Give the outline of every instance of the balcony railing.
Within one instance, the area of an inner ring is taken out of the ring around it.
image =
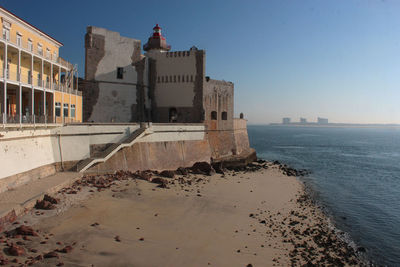
[[[26,52],[33,53],[33,54],[38,56],[43,57],[43,50],[39,50],[37,44],[32,43],[30,46],[30,43],[25,40],[21,39],[19,44],[17,41],[17,37],[15,35],[11,35],[9,40],[7,41],[4,35],[0,37],[7,42],[13,44],[13,45],[21,48]],[[46,55],[46,59],[55,63],[57,63],[63,66],[68,69],[70,69],[74,66],[72,64],[58,56],[53,55],[55,54],[49,54],[51,55]]]
[[[19,81],[19,75],[16,71],[12,70],[7,70],[7,79],[14,81]]]
[[[31,84],[32,79],[30,74],[29,76],[27,73],[21,73],[20,75],[21,81],[22,83],[27,84]]]
[[[51,124],[56,123],[55,119],[53,116],[45,115],[24,115],[20,116],[19,114],[15,114],[11,115],[11,114],[0,113],[0,124],[3,124],[4,127],[7,124],[13,125],[14,124]],[[65,118],[65,120],[63,121],[70,122],[70,118]]]

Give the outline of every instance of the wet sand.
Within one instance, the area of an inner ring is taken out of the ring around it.
[[[129,179],[116,182],[109,188],[104,189],[99,192],[90,187],[78,186],[81,190],[68,189],[56,196],[61,199],[61,204],[56,205],[58,209],[47,211],[34,210],[18,220],[21,224],[26,223],[38,231],[38,237],[29,237],[29,241],[18,237],[3,237],[4,256],[10,260],[17,258],[18,262],[33,261],[35,266],[61,265],[70,266],[289,266],[300,266],[308,262],[315,264],[340,266],[341,265],[359,264],[352,251],[329,230],[327,220],[304,193],[303,185],[293,176],[287,177],[276,165],[268,164],[268,169],[262,168],[257,171],[227,171],[225,175],[217,174],[210,176],[196,174],[178,175],[173,178],[164,178],[168,183],[166,188],[160,188],[154,183],[138,179]],[[17,257],[7,255],[8,246],[6,242],[18,242],[26,250],[26,255]],[[58,249],[57,257],[33,260],[27,257],[35,257]],[[67,253],[60,252],[62,248],[70,245],[73,250]],[[29,252],[32,248],[38,251]]]

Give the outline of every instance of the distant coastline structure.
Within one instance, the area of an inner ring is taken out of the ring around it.
[[[328,124],[329,123],[327,118],[322,118],[318,117],[317,119],[317,123],[320,124]]]
[[[306,124],[307,123],[307,119],[305,118],[300,118],[300,123],[302,124]]]
[[[290,124],[291,122],[291,118],[287,117],[286,117],[282,119],[282,124]]]

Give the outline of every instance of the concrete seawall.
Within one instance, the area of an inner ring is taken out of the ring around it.
[[[140,124],[77,124],[50,128],[25,128],[13,130],[0,130],[0,192],[2,192],[35,179],[51,175],[58,171],[71,170],[79,161],[89,158],[98,150],[110,144],[115,143],[128,136],[133,132],[140,128]],[[123,148],[106,161],[92,167],[87,171],[94,172],[111,172],[119,169],[132,171],[143,170],[161,170],[192,166],[196,162],[203,161],[210,162],[212,158],[235,156],[248,153],[250,151],[245,120],[237,119],[233,130],[227,131],[207,131],[205,124],[154,124],[147,128],[145,134],[139,138],[132,146]]]

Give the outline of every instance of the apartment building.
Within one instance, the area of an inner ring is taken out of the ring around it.
[[[63,44],[4,8],[0,7],[0,25],[2,32],[0,39],[0,105],[1,109],[0,124],[18,124],[29,123],[34,124],[51,123],[82,122],[82,94],[78,90],[77,68],[73,65],[59,56],[59,49]]]

